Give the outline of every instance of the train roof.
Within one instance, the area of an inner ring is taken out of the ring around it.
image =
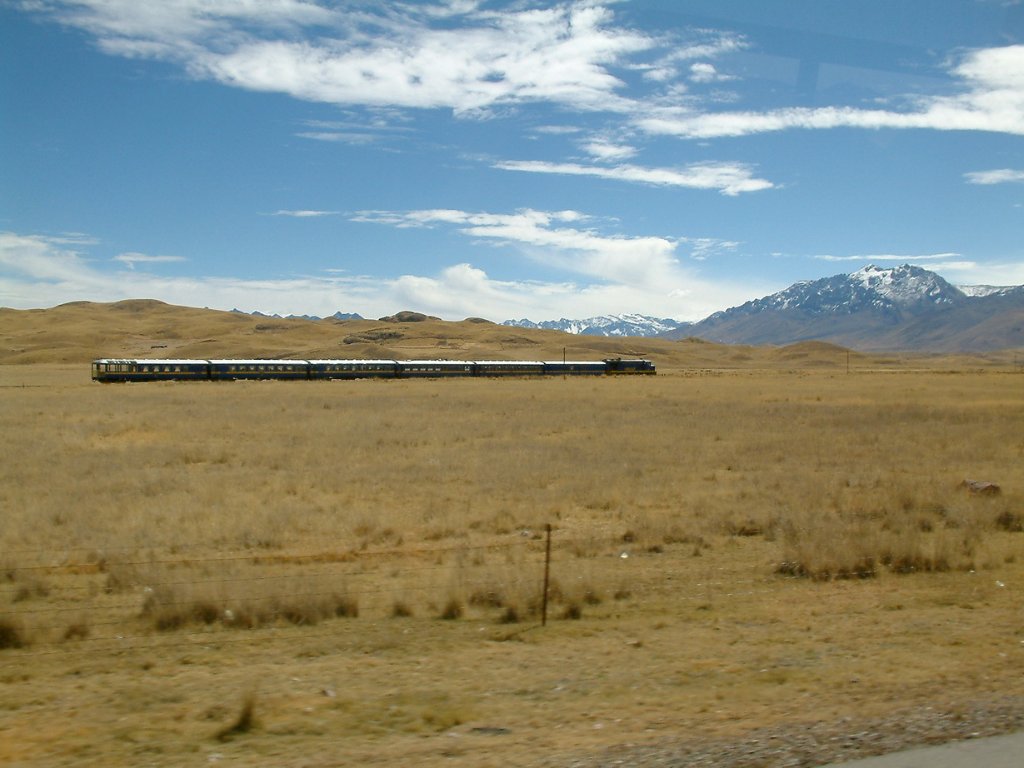
[[[135,364],[158,365],[180,365],[205,364],[209,361],[194,359],[177,359],[155,358],[103,358],[92,361],[96,364]]]
[[[214,365],[236,365],[240,364],[247,365],[284,365],[307,364],[307,360],[295,359],[212,359],[208,361],[192,361],[195,362],[208,362]]]
[[[311,364],[316,365],[362,364],[394,364],[398,361],[385,359],[315,359],[307,361]]]
[[[412,360],[401,360],[396,362],[402,365],[408,365],[412,364],[421,365],[431,364],[454,365],[471,365],[476,361],[466,360],[429,359],[414,359]]]

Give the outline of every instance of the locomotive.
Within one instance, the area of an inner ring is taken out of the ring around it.
[[[478,361],[452,360],[353,360],[230,359],[214,360],[167,359],[111,359],[105,358],[92,361],[92,379],[98,382],[244,380],[338,380],[372,378],[424,378],[577,375],[652,375],[657,372],[654,363],[644,359],[611,358],[598,361]]]

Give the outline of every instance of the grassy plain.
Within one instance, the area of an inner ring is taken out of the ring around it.
[[[828,348],[810,347],[723,366],[663,364],[657,377],[541,380],[93,384],[86,365],[0,365],[0,645],[0,764],[174,765],[213,762],[277,765],[560,765],[609,745],[673,738],[733,737],[763,726],[865,718],[1024,693],[1024,532],[1024,376],[1012,367],[855,365],[849,374]],[[545,527],[553,526],[552,599],[547,627],[538,627]],[[959,485],[966,478],[1001,483],[999,496],[971,495]]]

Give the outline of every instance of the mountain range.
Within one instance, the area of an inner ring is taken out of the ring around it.
[[[782,345],[811,340],[827,341],[856,349],[879,351],[981,351],[1024,347],[1024,287],[954,286],[934,272],[908,264],[887,269],[871,265],[852,273],[797,283],[780,292],[714,314],[697,323],[661,335],[666,338],[697,337],[711,342]]]
[[[784,290],[717,313],[693,324],[636,314],[603,316],[586,319],[534,322],[527,320],[507,321],[503,324],[591,335],[656,336],[668,339],[694,338],[720,343],[762,345],[783,345],[814,340],[826,341],[856,349],[879,351],[930,351],[939,352],[986,351],[1024,346],[1024,286],[954,286],[934,272],[908,264],[887,269],[871,265],[852,273],[796,283]]]
[[[501,325],[533,329],[556,330],[572,334],[600,336],[658,336],[675,330],[687,324],[669,319],[651,317],[639,314],[621,314],[594,317],[582,320],[565,319],[537,322],[526,319],[504,321]]]

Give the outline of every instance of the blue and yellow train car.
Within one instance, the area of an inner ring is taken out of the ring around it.
[[[543,364],[545,374],[554,375],[602,375],[606,373],[607,367],[605,361],[545,361]]]
[[[119,382],[173,380],[208,380],[210,375],[209,361],[201,360],[166,359],[99,359],[92,362],[92,378],[97,381],[106,382]]]
[[[216,380],[238,380],[257,379],[286,380],[309,379],[309,366],[307,361],[301,360],[270,360],[254,359],[252,360],[209,360],[210,372],[210,378]]]
[[[309,364],[310,378],[317,379],[336,379],[345,380],[363,378],[396,378],[398,361],[392,360],[310,360]]]
[[[474,366],[474,375],[488,377],[544,375],[544,364],[539,361],[475,361]]]
[[[466,377],[472,376],[474,363],[470,361],[442,360],[406,360],[396,362],[396,373],[398,378],[433,378]]]

